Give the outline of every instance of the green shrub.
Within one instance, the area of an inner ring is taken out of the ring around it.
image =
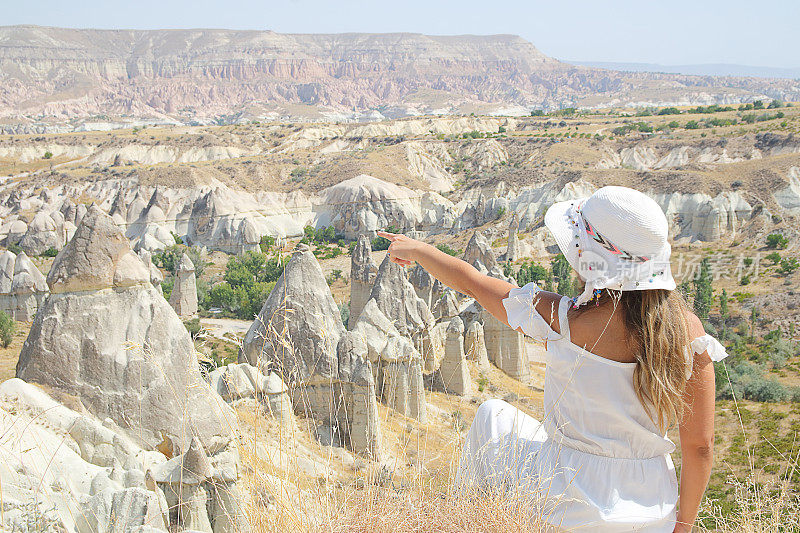
[[[349,304],[344,303],[337,304],[342,322],[347,329],[348,325],[350,315]]]
[[[165,299],[169,300],[172,291],[174,286],[174,277],[171,275],[166,277],[161,283],[162,292]]]
[[[777,251],[766,255],[765,258],[771,261],[773,265],[777,265],[781,261],[781,257],[779,253]]]
[[[379,251],[388,250],[391,243],[388,239],[379,236],[371,241],[371,246],[373,251]]]
[[[782,258],[780,265],[780,271],[783,275],[787,276],[796,271],[800,265],[800,264],[796,258]]]
[[[48,151],[46,151],[43,156],[43,159],[47,160],[52,158],[53,156],[52,152]]]
[[[783,249],[787,247],[788,243],[788,238],[780,233],[773,233],[768,235],[766,239],[766,244],[768,248],[773,249]]]
[[[199,334],[201,330],[201,326],[200,323],[199,318],[194,318],[183,322],[185,327],[193,339],[196,339]]]
[[[457,256],[460,254],[460,250],[458,250],[454,249],[443,243],[438,245],[437,244],[436,248],[445,253],[451,256]]]
[[[734,398],[763,402],[774,402],[787,400],[790,394],[789,390],[774,378],[766,378],[762,366],[747,361],[743,361],[730,366],[724,363],[715,366],[718,399],[730,399]]]
[[[49,247],[48,249],[43,252],[42,252],[41,256],[44,257],[54,257],[58,255],[58,250],[53,247]]]
[[[341,278],[343,272],[339,269],[335,269],[327,276],[326,277],[326,281],[329,286],[331,285]]]
[[[8,244],[7,248],[8,250],[16,255],[18,255],[22,252],[22,248],[18,244],[10,243],[12,244]]]
[[[9,314],[4,311],[0,311],[0,344],[3,348],[7,348],[12,343],[15,330],[15,323]]]
[[[265,254],[269,252],[274,245],[275,245],[276,241],[275,237],[271,235],[265,235],[261,237],[259,245],[261,252]]]

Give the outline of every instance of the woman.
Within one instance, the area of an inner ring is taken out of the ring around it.
[[[603,187],[590,197],[553,204],[544,218],[560,249],[586,286],[582,294],[572,299],[539,289],[534,282],[519,289],[508,282],[481,274],[475,268],[426,244],[401,235],[380,233],[391,241],[390,260],[405,266],[417,262],[442,283],[475,299],[495,317],[524,334],[545,341],[547,355],[544,394],[544,419],[540,422],[498,399],[482,403],[469,430],[456,481],[457,487],[515,488],[535,498],[544,521],[568,531],[621,531],[680,532],[692,529],[713,462],[715,382],[713,364],[727,355],[720,343],[706,334],[699,319],[688,310],[671,277],[667,219],[657,204],[643,193],[623,187]],[[682,462],[680,492],[670,454],[675,447],[665,432],[677,422],[679,426]]]

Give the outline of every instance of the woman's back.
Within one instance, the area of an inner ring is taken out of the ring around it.
[[[545,331],[538,313],[530,314],[530,288],[512,289],[505,303],[511,325],[518,324],[526,334],[536,337],[544,333],[547,340],[544,411],[543,424],[549,436],[560,443],[587,453],[610,457],[631,458],[649,458],[669,453],[674,450],[674,445],[655,424],[638,398],[633,386],[633,373],[636,366],[635,356],[629,346],[634,345],[623,323],[618,318],[621,313],[604,313],[602,308],[576,315],[574,322],[569,318],[571,302],[566,296],[560,299],[550,331]],[[573,330],[580,331],[580,337],[575,338]]]

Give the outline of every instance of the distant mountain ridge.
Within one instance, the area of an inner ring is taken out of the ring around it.
[[[391,118],[423,114],[527,114],[532,109],[574,106],[641,105],[731,103],[769,97],[800,101],[800,81],[750,78],[714,78],[670,74],[624,73],[563,63],[542,53],[532,43],[513,35],[473,36],[431,36],[419,34],[281,34],[269,31],[197,30],[112,30],[72,29],[32,26],[0,26],[0,125],[20,124],[23,132],[33,124],[76,121],[87,117],[134,117],[186,123],[230,122],[268,118],[347,120]]]
[[[800,79],[800,68],[787,68],[718,63],[675,65],[667,65],[648,63],[607,62],[593,61],[564,61],[569,64],[621,71],[669,73],[706,76],[726,76]]]

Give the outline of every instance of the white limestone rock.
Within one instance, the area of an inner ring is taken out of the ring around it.
[[[371,244],[369,238],[365,235],[359,235],[358,241],[353,251],[351,259],[351,270],[350,279],[351,283],[349,324],[349,330],[354,325],[359,315],[370,295],[378,270],[372,259],[371,252]]]
[[[469,396],[472,390],[472,384],[464,350],[464,326],[462,320],[456,316],[450,320],[446,333],[445,353],[440,365],[439,371],[445,391],[449,393],[461,396]]]
[[[197,291],[196,284],[195,267],[188,255],[184,252],[176,268],[175,280],[169,303],[180,317],[189,317],[195,315],[198,309]]]
[[[159,445],[177,452],[186,448],[192,435],[198,435],[206,449],[221,449],[231,440],[233,433],[233,412],[203,380],[191,338],[177,315],[150,283],[149,273],[108,215],[93,207],[87,213],[74,237],[58,255],[48,277],[51,294],[38,310],[29,335],[22,348],[17,369],[17,376],[28,381],[41,383],[75,398],[90,412],[103,419],[110,418],[140,444],[149,448]]]
[[[379,420],[371,415],[374,411],[369,402],[375,402],[374,383],[369,362],[361,352],[354,351],[341,321],[339,312],[318,262],[307,246],[300,245],[290,260],[245,337],[239,362],[246,362],[260,369],[262,373],[275,371],[287,385],[295,408],[326,425],[337,427],[347,439],[357,429],[359,434],[377,434]],[[374,439],[349,439],[355,451],[376,457],[381,453]],[[360,406],[365,401],[365,409],[356,409],[354,401]]]

